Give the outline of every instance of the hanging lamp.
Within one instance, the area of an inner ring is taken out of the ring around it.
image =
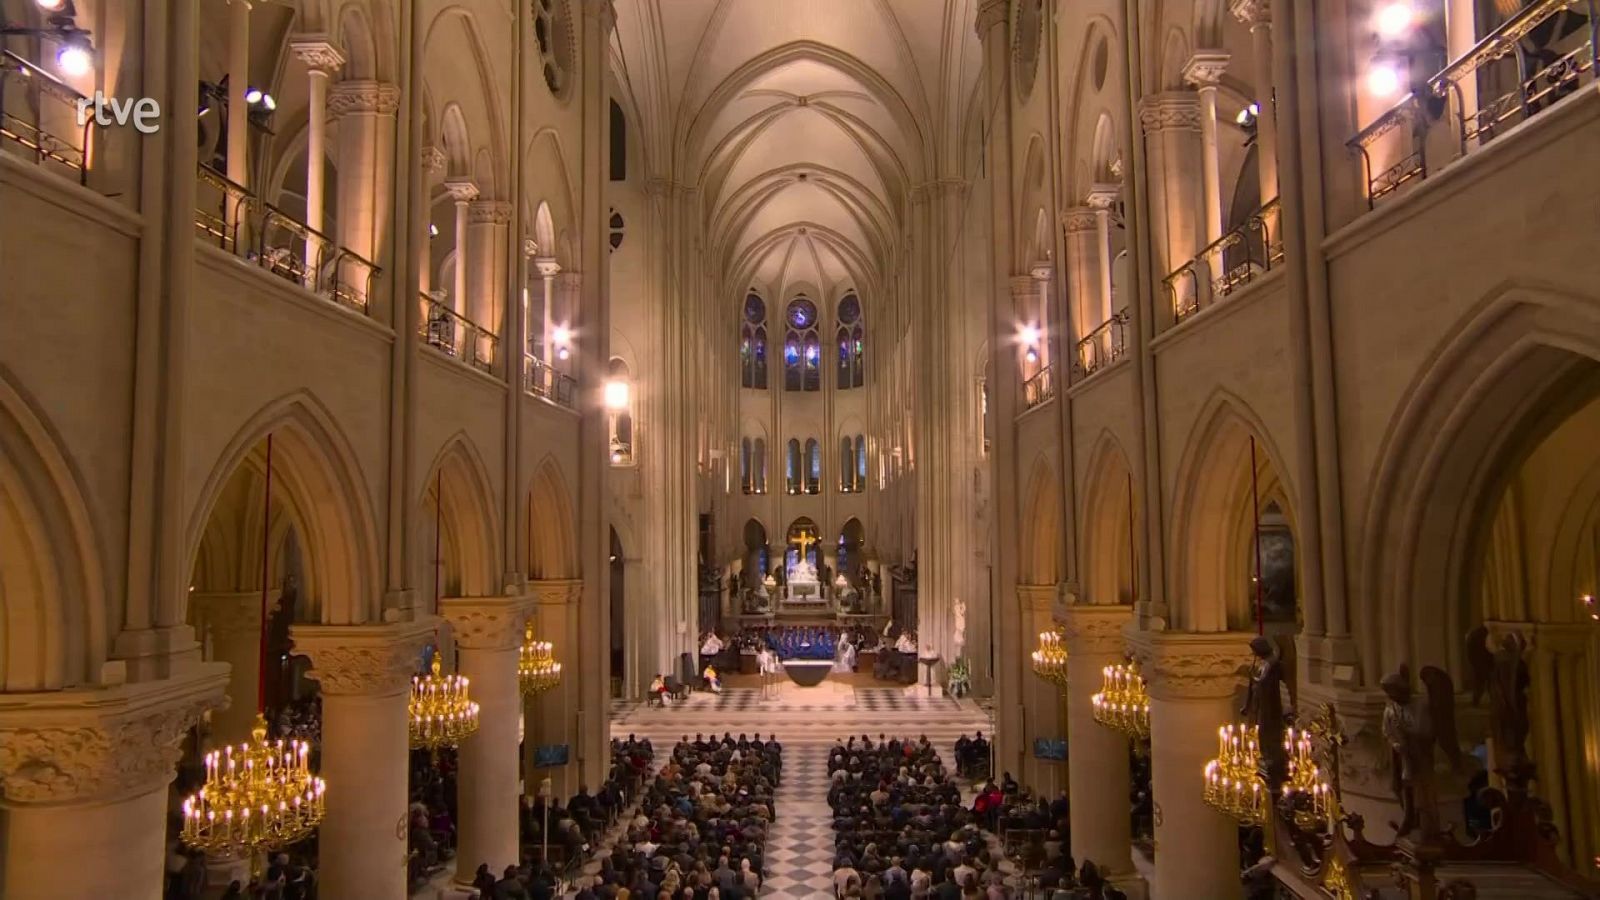
[[[1032,668],[1036,675],[1062,688],[1066,687],[1068,680],[1068,653],[1061,633],[1057,630],[1040,632],[1038,647],[1032,654]]]
[[[1122,733],[1131,739],[1138,740],[1149,737],[1149,698],[1144,680],[1136,663],[1131,661],[1104,667],[1102,689],[1091,697],[1093,718],[1097,723]]]
[[[523,643],[520,648],[518,667],[519,686],[523,695],[531,696],[546,692],[556,687],[561,681],[561,664],[554,660],[552,642],[535,640],[533,623],[529,621],[525,627]]]
[[[413,676],[411,693],[408,705],[410,747],[417,749],[437,750],[454,746],[477,730],[479,725],[479,705],[470,699],[470,679],[463,675],[442,673],[442,654],[435,648],[428,673]],[[435,610],[439,606],[443,573],[440,541],[442,528],[442,470],[436,474],[435,502],[436,512],[434,551],[435,583]]]
[[[182,842],[207,853],[253,857],[298,842],[311,834],[325,814],[326,781],[311,772],[309,743],[301,740],[268,740],[265,703],[268,608],[268,551],[272,466],[272,435],[266,437],[262,571],[261,626],[258,657],[258,710],[249,742],[212,751],[204,757],[206,776],[204,787],[183,801]]]

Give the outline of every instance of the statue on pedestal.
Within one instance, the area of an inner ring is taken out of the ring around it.
[[[1454,685],[1448,673],[1431,665],[1423,667],[1419,675],[1426,692],[1418,695],[1412,687],[1409,667],[1402,664],[1398,671],[1382,678],[1381,688],[1388,699],[1382,717],[1382,733],[1392,750],[1392,786],[1402,806],[1402,821],[1394,825],[1398,837],[1403,837],[1418,830],[1423,841],[1433,840],[1441,834],[1434,764],[1436,746],[1442,748],[1452,765],[1460,766],[1463,758],[1457,738],[1454,707]]]
[[[1288,753],[1284,743],[1286,727],[1285,705],[1282,698],[1284,682],[1282,660],[1274,643],[1264,636],[1257,636],[1249,642],[1253,658],[1250,668],[1248,691],[1240,714],[1256,726],[1262,779],[1275,796],[1288,776]]]
[[[1508,787],[1525,789],[1532,776],[1532,766],[1525,747],[1530,728],[1527,692],[1530,684],[1530,676],[1524,656],[1527,640],[1520,633],[1509,633],[1501,637],[1499,649],[1491,649],[1488,628],[1480,625],[1467,634],[1467,653],[1469,684],[1475,706],[1487,692],[1490,700],[1490,723],[1495,769],[1506,779]]]
[[[953,657],[958,660],[963,656],[966,634],[966,604],[962,599],[956,598],[953,603],[952,614],[952,637]]]

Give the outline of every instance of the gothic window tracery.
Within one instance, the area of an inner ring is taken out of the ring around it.
[[[741,328],[741,383],[743,387],[763,390],[767,389],[767,348],[766,305],[759,295],[752,292],[747,295],[744,307],[744,316]]]
[[[820,360],[821,354],[817,307],[812,301],[804,297],[796,297],[788,306],[785,312],[784,366],[785,370],[784,387],[786,391],[816,392],[821,390]]]
[[[839,389],[859,388],[864,384],[864,331],[859,297],[853,292],[844,296],[839,302],[837,312],[838,327],[835,335],[838,353],[837,384]]]

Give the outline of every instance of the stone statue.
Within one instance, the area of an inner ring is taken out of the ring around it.
[[[1284,686],[1283,665],[1276,645],[1264,636],[1256,636],[1249,642],[1253,658],[1250,668],[1250,680],[1244,706],[1239,712],[1257,728],[1262,778],[1274,795],[1280,790],[1288,775],[1288,754],[1285,746],[1286,716],[1282,695]]]
[[[963,656],[966,634],[966,604],[961,598],[955,598],[953,606],[953,657],[958,659]]]
[[[1398,671],[1381,679],[1381,686],[1387,700],[1382,719],[1382,734],[1392,750],[1392,786],[1402,806],[1402,821],[1394,825],[1398,838],[1420,829],[1423,841],[1432,839],[1441,833],[1434,767],[1434,748],[1439,746],[1453,765],[1459,766],[1463,759],[1457,738],[1454,705],[1454,686],[1447,672],[1432,666],[1423,667],[1419,675],[1426,692],[1418,695],[1412,687],[1409,667],[1402,664]]]
[[[1520,633],[1509,633],[1501,637],[1499,649],[1492,649],[1487,627],[1480,625],[1467,634],[1466,658],[1468,662],[1469,686],[1475,706],[1487,692],[1490,702],[1490,730],[1493,741],[1495,767],[1512,786],[1523,786],[1532,775],[1525,745],[1530,729],[1528,698],[1530,679],[1527,663],[1523,658],[1528,643]]]

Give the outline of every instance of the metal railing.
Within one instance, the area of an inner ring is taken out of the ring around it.
[[[571,376],[557,370],[542,360],[530,354],[525,354],[524,377],[524,391],[569,409],[576,409],[577,382]]]
[[[418,336],[425,345],[482,371],[490,372],[494,362],[498,340],[496,336],[484,327],[457,313],[438,298],[421,293],[422,313],[419,319]]]
[[[1129,322],[1129,310],[1125,307],[1112,314],[1110,318],[1078,341],[1076,366],[1080,375],[1087,376],[1122,358],[1126,351],[1127,326]]]
[[[1425,96],[1409,94],[1346,143],[1361,155],[1367,176],[1368,208],[1409,182],[1420,180],[1472,153],[1507,130],[1545,110],[1587,82],[1593,83],[1600,68],[1600,5],[1594,0],[1536,0],[1512,16],[1426,82]],[[1451,127],[1454,139],[1433,146],[1452,155],[1430,166],[1426,148],[1436,127]],[[1567,15],[1585,19],[1565,35],[1555,33]],[[1546,46],[1529,48],[1528,40],[1546,39]],[[1468,101],[1487,88],[1488,98]]]
[[[1052,366],[1045,366],[1023,383],[1025,409],[1030,410],[1052,399],[1055,395],[1055,383]]]
[[[1277,228],[1279,220],[1279,200],[1274,198],[1245,219],[1243,223],[1214,241],[1193,258],[1164,279],[1169,296],[1175,324],[1228,296],[1283,260],[1282,238]]]
[[[373,279],[381,271],[375,264],[256,196],[249,190],[206,165],[198,168],[199,189],[195,212],[197,236],[284,279],[297,284],[344,307],[367,314]]]
[[[89,166],[88,148],[94,117],[87,117],[80,126],[77,122],[77,105],[84,96],[49,72],[10,50],[0,50],[0,140],[17,145],[41,167],[55,166],[67,171],[82,185],[87,185]],[[13,86],[19,86],[26,98],[21,115],[7,108],[6,99]],[[63,136],[68,127],[72,128],[73,138]],[[31,122],[25,115],[30,113],[34,116]],[[54,102],[46,106],[46,99]]]

